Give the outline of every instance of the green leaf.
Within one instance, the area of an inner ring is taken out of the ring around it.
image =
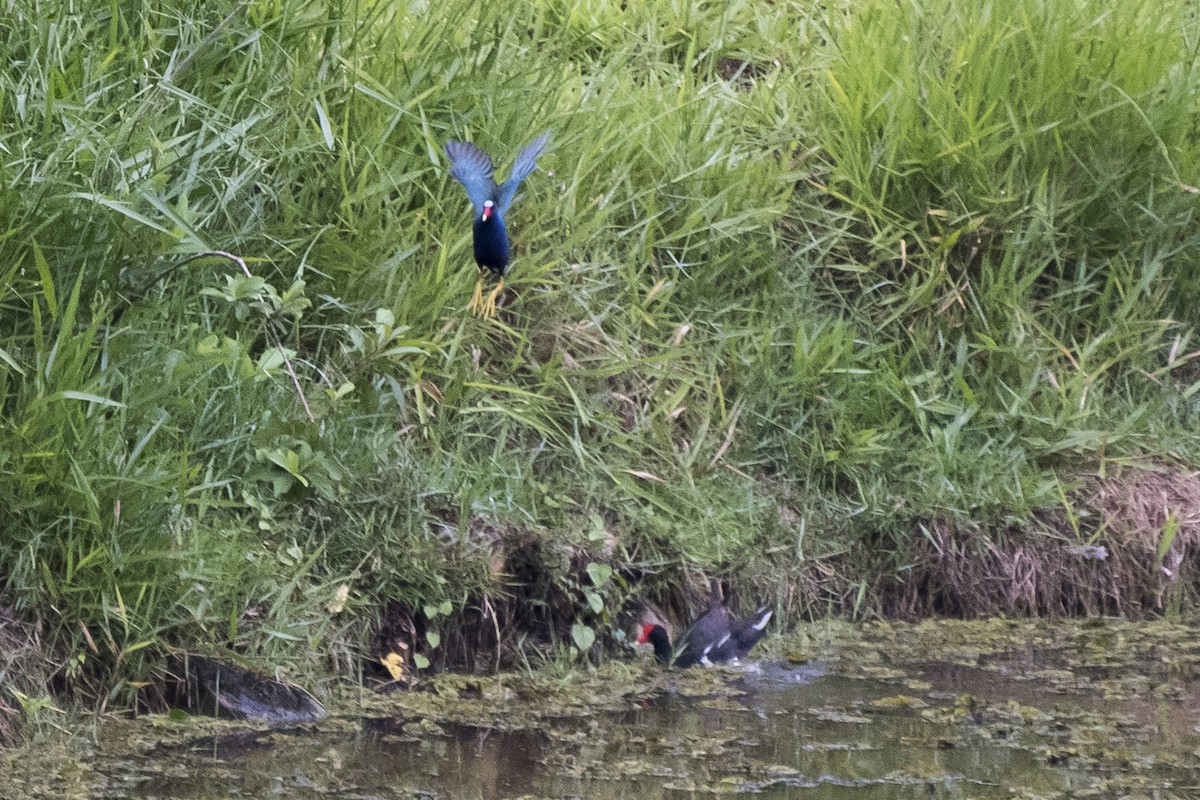
[[[613,573],[612,567],[606,564],[595,562],[591,562],[586,566],[586,571],[593,584],[597,588],[601,588],[608,583]]]
[[[590,627],[579,623],[572,624],[571,632],[572,638],[577,648],[582,652],[587,651],[594,644],[596,637],[594,630]]]
[[[424,635],[431,649],[436,649],[440,644],[440,636],[437,632],[429,631]]]
[[[597,593],[585,589],[584,594],[586,601],[593,612],[598,614],[602,612],[604,608],[604,603],[602,597]]]
[[[335,150],[335,141],[331,123],[323,106],[317,97],[313,101],[315,107],[322,136],[327,148],[331,152]]]
[[[58,306],[54,281],[47,261],[41,249],[36,240],[31,240],[35,264],[39,275],[42,291],[52,318],[57,320],[58,312]]]
[[[272,347],[267,349],[262,353],[257,362],[258,369],[265,373],[270,373],[285,364],[288,358],[294,358],[297,352],[288,348],[278,347]]]
[[[1162,532],[1156,557],[1156,563],[1160,565],[1171,547],[1180,529],[1180,522],[1179,517],[1172,510],[1168,515],[1164,523]]]
[[[0,360],[6,363],[19,374],[23,376],[27,373],[19,366],[9,353],[2,348],[0,348]]]
[[[60,394],[61,398],[79,400],[115,408],[125,408],[126,404],[105,397],[89,393],[72,390],[65,390]]]
[[[117,212],[138,223],[158,232],[170,235],[171,231],[142,214],[119,202],[94,193],[75,192],[66,196],[70,198],[91,201]]]
[[[306,284],[301,280],[297,280],[283,293],[279,300],[279,308],[282,313],[289,315],[298,320],[302,316],[302,312],[311,306],[311,301],[306,297],[304,292]]]
[[[332,400],[337,400],[354,391],[355,387],[355,383],[348,381],[344,381],[335,389],[326,389],[327,396]],[[2,351],[0,351],[0,356],[2,356]]]
[[[428,658],[421,654],[413,654],[413,660],[414,666],[418,669],[426,669],[430,666],[430,662]]]
[[[232,275],[227,277],[227,297],[233,300],[249,301],[254,300],[261,300],[264,294],[268,293],[273,289],[264,278],[257,276],[246,276]]]

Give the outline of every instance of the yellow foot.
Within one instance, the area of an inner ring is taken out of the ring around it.
[[[483,306],[481,317],[495,317],[497,313],[497,306],[496,302],[498,297],[504,289],[504,281],[502,276],[498,282],[497,286],[492,290]]]
[[[484,315],[484,303],[482,291],[484,276],[481,270],[477,279],[472,297],[467,306],[468,311],[478,316]]]

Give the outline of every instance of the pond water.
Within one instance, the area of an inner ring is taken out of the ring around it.
[[[824,637],[768,642],[761,660],[741,670],[660,671],[653,665],[616,665],[587,673],[447,679],[411,693],[377,696],[344,707],[318,725],[274,729],[219,722],[201,734],[166,718],[111,722],[81,760],[87,796],[105,798],[675,798],[749,793],[764,798],[1200,798],[1200,653],[1192,627],[1109,622],[1094,628],[1074,623],[1043,630],[1031,623],[945,623],[935,626],[879,626]],[[112,738],[133,750],[118,757]]]

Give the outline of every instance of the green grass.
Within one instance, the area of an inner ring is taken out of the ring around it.
[[[194,2],[161,7],[114,1],[83,14],[36,0],[19,0],[0,23],[0,493],[8,498],[0,549],[5,601],[47,625],[72,685],[126,699],[166,646],[230,648],[309,674],[354,671],[388,599],[412,614],[430,658],[463,659],[470,626],[514,625],[512,649],[540,653],[568,642],[572,621],[606,631],[634,593],[678,606],[703,594],[712,575],[746,597],[777,599],[791,615],[862,610],[840,592],[797,594],[799,574],[826,559],[850,587],[934,518],[1004,533],[1063,503],[1063,492],[1108,459],[1166,457],[1195,465],[1197,236],[1196,23],[1186,4],[1024,0],[972,10],[947,0],[878,0],[829,9],[815,3],[542,2],[509,8],[487,3]],[[440,154],[447,138],[469,138],[491,151],[502,175],[520,146],[548,128],[554,139],[509,217],[516,255],[505,313],[493,323],[464,314],[472,281],[468,204]],[[591,562],[618,568],[600,588],[584,577]],[[253,279],[227,258],[190,256],[220,249],[242,258]]]
[[[1194,228],[1195,116],[1186,99],[1196,88],[1194,29],[1183,5],[1133,2],[1109,9],[1093,2],[1026,0],[988,5],[969,15],[950,2],[872,3],[834,25],[835,48],[815,120],[819,143],[830,159],[829,189],[860,213],[857,228],[891,265],[879,271],[895,281],[905,314],[943,294],[976,306],[973,316],[987,318],[1006,305],[1035,303],[1084,312],[1064,328],[1093,335],[1114,314],[1111,293],[1150,293],[1172,283],[1193,291],[1191,233]],[[1141,272],[1167,270],[1167,280],[1139,280]],[[901,238],[910,246],[909,260],[896,263]],[[1180,303],[1170,310],[1195,318],[1193,304]],[[1133,275],[1123,281],[1105,276],[1113,268]]]

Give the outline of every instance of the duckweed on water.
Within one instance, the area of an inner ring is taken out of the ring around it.
[[[1191,628],[1173,623],[1092,622],[995,621],[810,626],[795,637],[768,642],[763,660],[743,670],[660,670],[655,664],[611,663],[595,669],[478,676],[439,675],[408,693],[347,692],[325,699],[331,715],[317,724],[278,729],[242,722],[148,716],[105,720],[95,728],[56,737],[45,731],[39,747],[0,755],[0,796],[22,800],[45,797],[208,797],[215,786],[228,797],[283,792],[297,800],[320,797],[517,796],[666,797],[675,792],[833,798],[850,787],[858,798],[902,798],[916,790],[933,797],[1024,798],[1194,797],[1200,782],[1198,648]],[[796,648],[800,639],[815,661],[802,669],[775,656]]]

